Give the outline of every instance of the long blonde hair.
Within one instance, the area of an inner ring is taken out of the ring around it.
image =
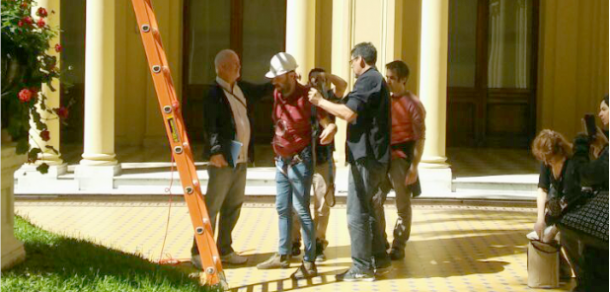
[[[532,152],[536,159],[542,162],[549,162],[551,158],[556,157],[571,158],[573,154],[573,147],[563,135],[557,132],[551,130],[545,129],[540,132],[534,140],[532,144]]]

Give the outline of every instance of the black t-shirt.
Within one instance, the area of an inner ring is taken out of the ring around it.
[[[609,161],[608,146],[606,145],[597,159],[590,161],[589,156],[589,150],[588,148],[584,151],[577,149],[573,157],[574,165],[580,176],[582,186],[591,187],[596,190],[608,191],[609,187]]]
[[[320,136],[324,129],[316,120],[316,124],[315,124],[317,128],[314,134],[316,138],[316,165],[322,164],[326,162],[331,158],[333,153],[335,149],[335,145],[334,140],[330,144],[324,145],[320,145]],[[330,101],[336,102],[341,100],[334,94],[334,92],[332,89],[328,90],[326,95]],[[334,123],[336,119],[335,116],[328,114],[329,119]],[[316,107],[312,107],[312,110],[320,110]]]
[[[390,95],[389,89],[383,77],[374,67],[359,76],[352,92],[350,92],[346,98],[346,106],[356,113],[357,117],[352,123],[348,123],[347,132],[347,148],[348,162],[353,163],[363,158],[372,158],[381,163],[390,163],[391,122]]]
[[[540,170],[539,182],[538,187],[545,190],[547,193],[547,200],[551,199],[553,196],[566,197],[574,196],[579,194],[581,189],[580,183],[580,179],[573,162],[571,159],[567,159],[564,164],[559,178],[555,178],[550,167],[542,164]]]

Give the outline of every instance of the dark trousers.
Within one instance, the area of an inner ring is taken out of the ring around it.
[[[600,291],[609,291],[609,256],[608,249],[601,249],[586,245],[583,247],[582,266],[583,266],[581,279],[582,285],[580,282],[578,287],[583,286],[583,291],[591,291],[595,292]]]
[[[585,292],[609,291],[609,279],[608,274],[609,270],[608,249],[601,249],[583,244],[574,236],[561,233],[561,244],[566,253],[571,265],[574,270],[576,276],[577,284],[573,291],[578,292]]]
[[[392,160],[387,180],[382,183],[383,185],[375,196],[374,201],[376,213],[378,214],[380,227],[383,233],[384,240],[387,241],[387,236],[385,232],[386,224],[384,210],[384,204],[386,200],[388,192],[393,188],[396,195],[396,202],[398,217],[393,232],[393,238],[392,248],[397,249],[404,249],[410,237],[412,218],[412,211],[411,202],[412,192],[410,187],[406,185],[405,181],[411,165],[410,160],[402,158]]]
[[[372,273],[376,267],[384,267],[390,264],[390,260],[385,248],[385,242],[383,238],[383,232],[379,229],[378,216],[374,209],[373,198],[378,191],[379,187],[387,172],[387,165],[380,163],[373,159],[363,158],[350,165],[348,184],[347,213],[348,226],[351,242],[351,255],[353,263],[352,271],[363,273]]]
[[[239,163],[235,168],[229,167],[218,168],[209,165],[207,169],[209,177],[207,189],[204,199],[212,225],[213,231],[216,226],[216,220],[219,216],[217,241],[217,245],[220,255],[227,255],[233,252],[232,243],[232,232],[238,220],[244,199],[246,180],[247,167],[245,163]],[[192,255],[198,255],[199,253],[195,240],[191,251]]]

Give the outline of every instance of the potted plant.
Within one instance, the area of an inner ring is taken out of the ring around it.
[[[48,25],[46,19],[53,12],[41,7],[33,11],[36,1],[28,0],[3,0],[1,5],[2,37],[1,90],[2,130],[7,133],[15,144],[17,154],[27,154],[27,162],[34,163],[43,150],[40,145],[30,145],[30,119],[38,131],[42,141],[48,141],[50,136],[45,119],[40,115],[41,110],[64,120],[68,114],[67,107],[47,108],[45,102],[47,97],[41,93],[41,88],[44,83],[53,91],[57,90],[51,86],[51,81],[60,76],[56,57],[47,53],[53,49],[58,52],[62,50],[61,44],[56,44],[51,48],[50,40],[58,33]],[[49,166],[43,163],[37,169],[44,174]],[[56,149],[48,145],[44,147],[56,153]]]

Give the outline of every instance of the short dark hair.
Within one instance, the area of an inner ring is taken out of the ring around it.
[[[308,79],[311,79],[311,76],[315,73],[320,73],[325,72],[325,70],[321,68],[314,68],[312,69],[311,69],[308,75]]]
[[[410,70],[407,64],[404,62],[400,60],[396,60],[386,64],[386,69],[389,70],[393,71],[397,76],[399,80],[405,79],[409,80],[408,79],[410,75]]]
[[[352,57],[362,57],[367,65],[371,66],[375,66],[375,65],[377,58],[377,53],[376,49],[372,43],[368,42],[364,42],[358,44],[352,49],[351,54]]]
[[[603,100],[605,103],[607,107],[609,104],[609,96],[610,95],[606,94]]]

